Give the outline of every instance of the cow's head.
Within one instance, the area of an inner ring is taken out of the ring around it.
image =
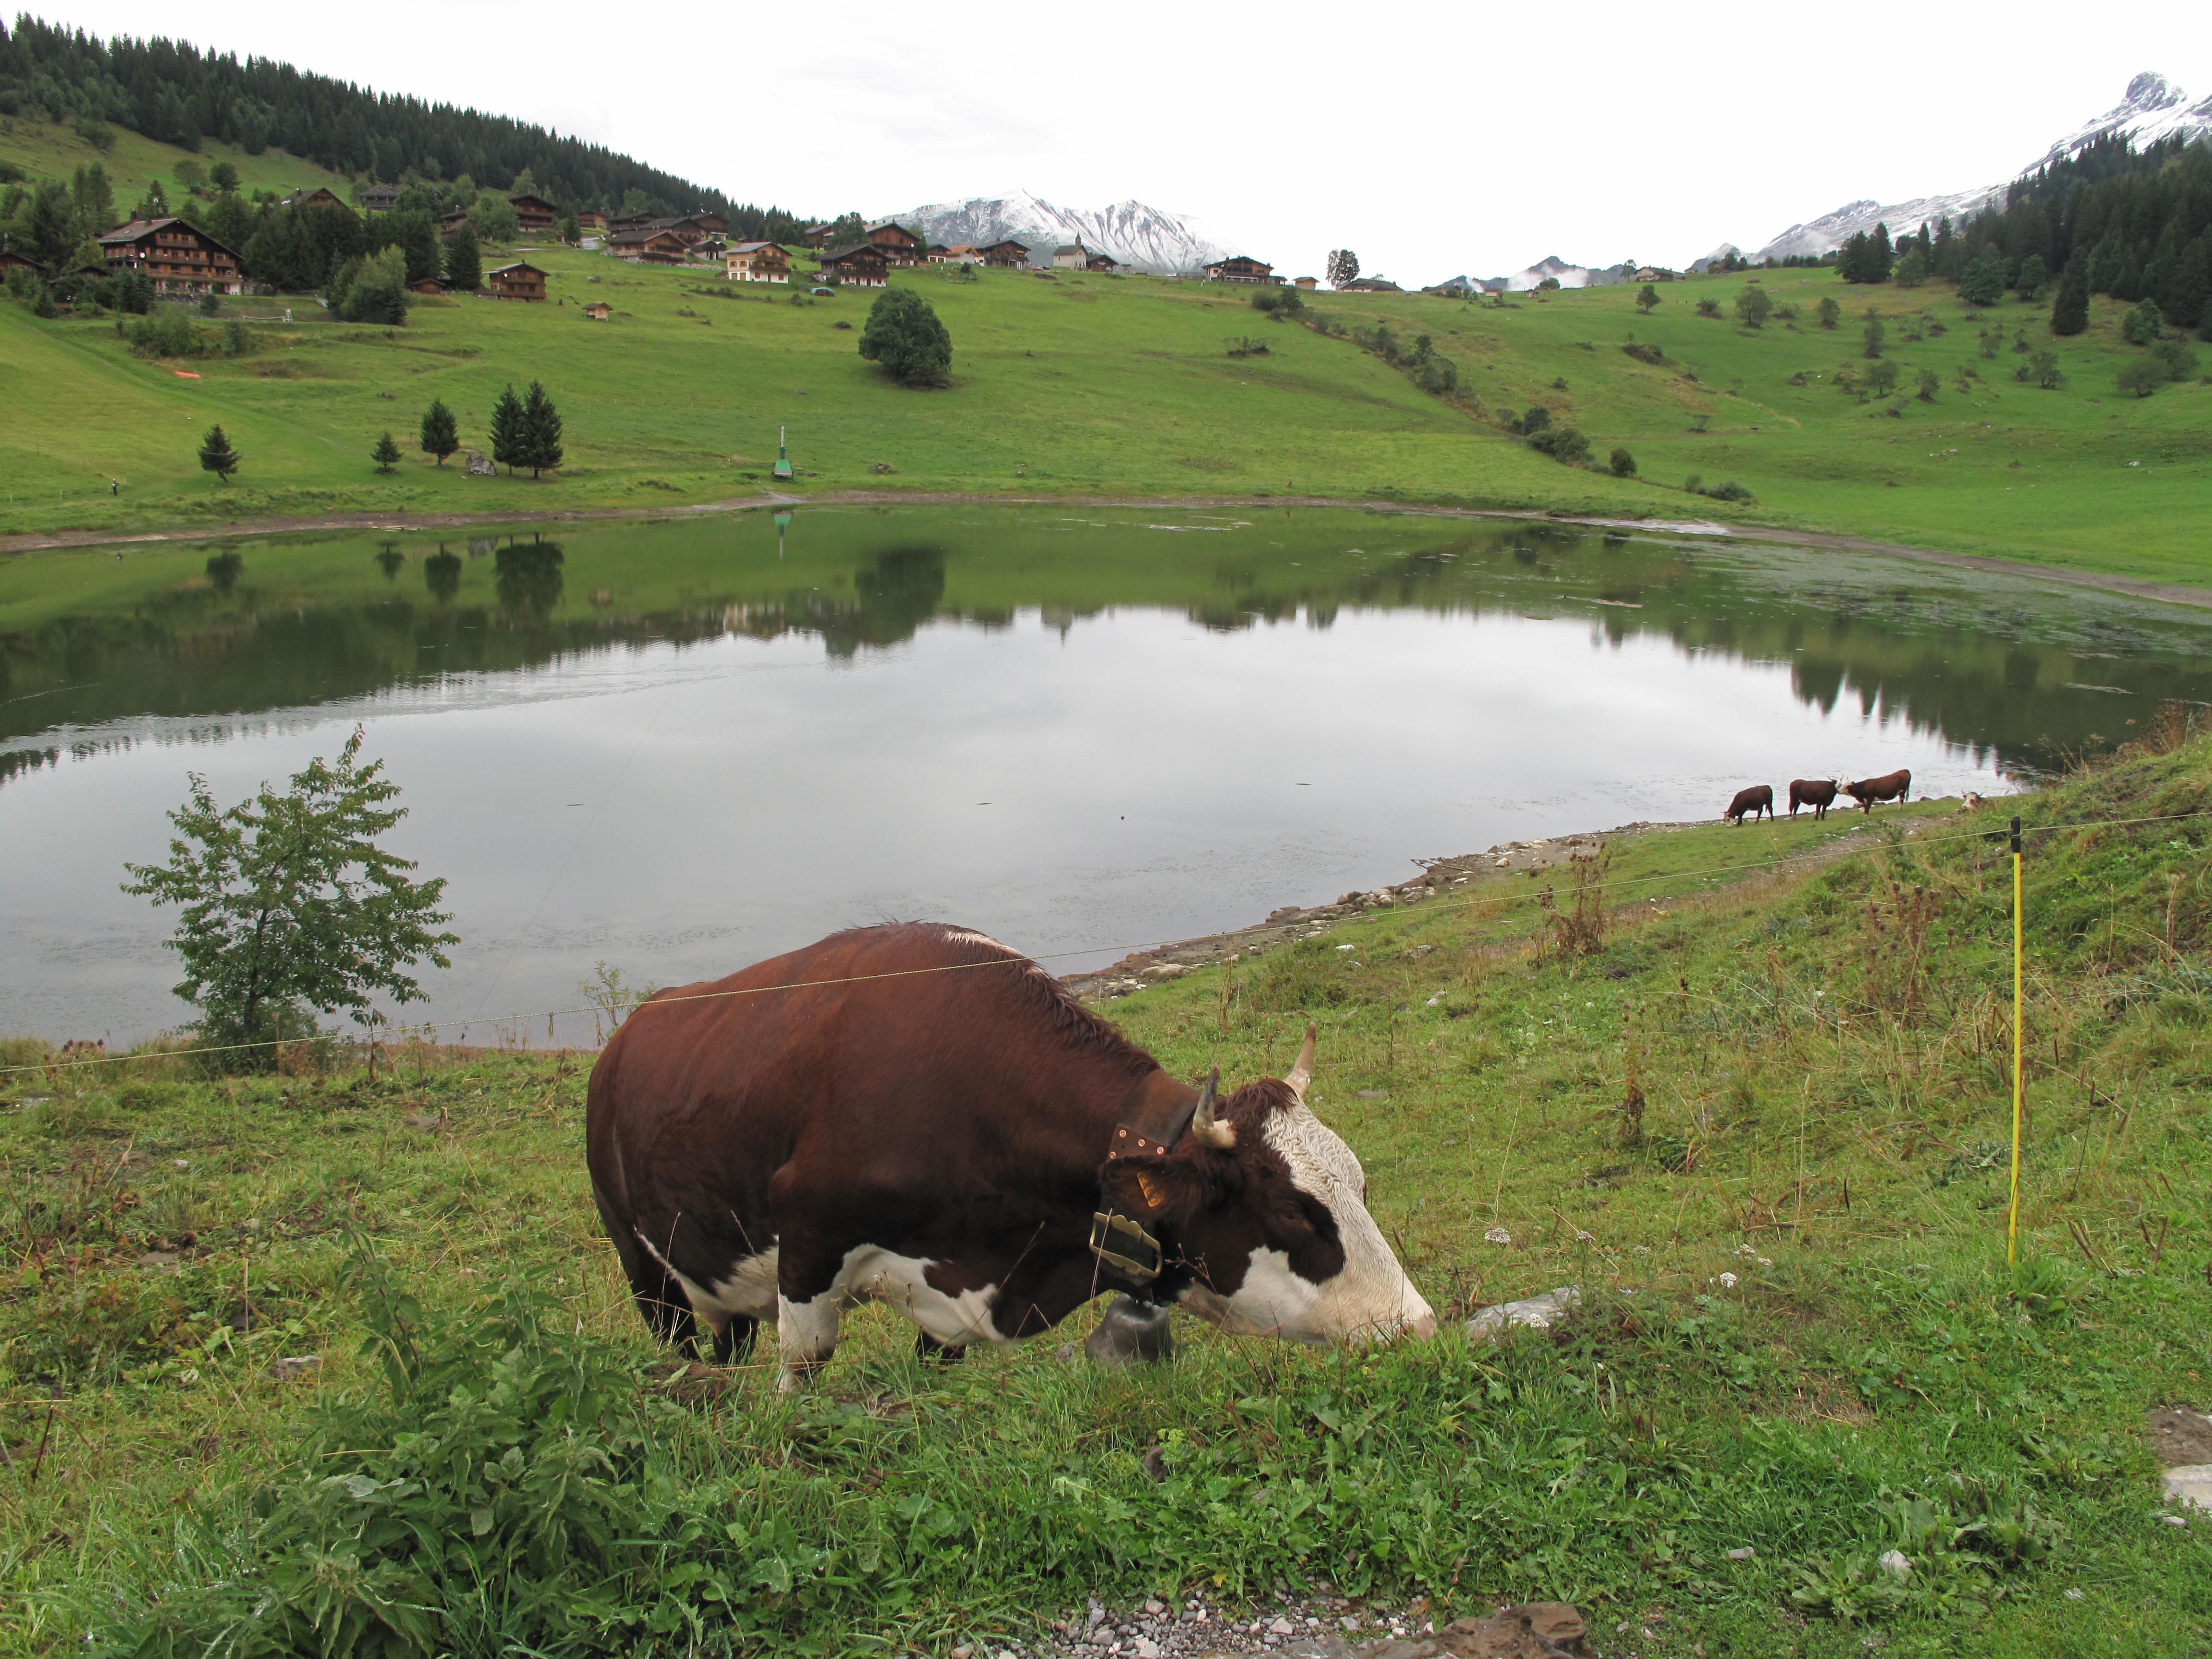
[[[1139,1218],[1160,1239],[1167,1261],[1155,1292],[1230,1330],[1316,1344],[1384,1340],[1406,1332],[1427,1337],[1437,1328],[1433,1311],[1411,1282],[1365,1206],[1365,1175],[1352,1150],[1304,1104],[1314,1060],[1314,1034],[1310,1027],[1297,1063],[1287,1079],[1251,1083],[1222,1102],[1209,1079],[1186,1137],[1170,1155],[1117,1158],[1104,1171],[1108,1200],[1127,1215]]]

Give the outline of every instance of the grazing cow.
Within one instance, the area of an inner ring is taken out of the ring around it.
[[[1838,781],[1832,779],[1793,780],[1789,787],[1789,808],[1794,818],[1802,805],[1814,808],[1816,820],[1825,818],[1826,811],[1836,799],[1839,787]]]
[[[1723,815],[1724,819],[1733,822],[1741,827],[1747,813],[1755,821],[1762,809],[1768,818],[1773,817],[1773,793],[1770,785],[1759,785],[1745,788],[1736,793]]]
[[[1909,769],[1901,769],[1881,777],[1859,781],[1844,785],[1843,789],[1870,815],[1872,806],[1876,801],[1905,800],[1908,796],[1912,775]]]
[[[923,1353],[1018,1340],[1048,1329],[1103,1290],[1182,1307],[1231,1330],[1315,1343],[1433,1334],[1436,1320],[1364,1208],[1366,1179],[1357,1158],[1304,1103],[1313,1062],[1313,1031],[1287,1079],[1249,1083],[1225,1098],[1177,1082],[1032,962],[984,935],[939,924],[902,924],[848,931],[720,981],[662,992],[635,1011],[604,1050],[589,1082],[586,1134],[593,1196],[647,1325],[665,1340],[689,1346],[703,1320],[720,1361],[749,1347],[760,1319],[776,1323],[783,1388],[792,1388],[831,1355],[842,1308],[867,1299],[893,1303],[918,1326]]]

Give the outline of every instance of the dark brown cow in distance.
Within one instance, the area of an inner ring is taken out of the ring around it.
[[[1747,813],[1755,821],[1762,809],[1768,818],[1773,817],[1773,793],[1771,786],[1763,784],[1745,788],[1736,793],[1723,815],[1724,819],[1733,822],[1741,827]]]
[[[1837,781],[1831,779],[1793,780],[1789,787],[1789,808],[1794,818],[1802,805],[1814,808],[1816,820],[1824,818],[1827,811],[1836,799],[1839,787]]]
[[[1313,1035],[1287,1079],[1249,1083],[1224,1100],[1177,1081],[1020,953],[976,933],[932,923],[850,930],[717,981],[663,992],[632,1013],[604,1050],[589,1082],[586,1153],[595,1200],[647,1323],[665,1340],[689,1344],[703,1320],[722,1359],[750,1345],[758,1320],[775,1321],[787,1389],[830,1357],[842,1308],[872,1299],[898,1305],[920,1328],[923,1352],[1018,1340],[1047,1330],[1103,1290],[1177,1305],[1234,1331],[1319,1343],[1433,1334],[1436,1321],[1365,1209],[1365,1176],[1355,1156],[1306,1106]],[[1093,1229],[1123,1217],[1138,1244]]]
[[[1843,789],[1870,815],[1872,806],[1876,801],[1905,800],[1908,797],[1912,776],[1909,769],[1902,769],[1884,776],[1844,784]]]

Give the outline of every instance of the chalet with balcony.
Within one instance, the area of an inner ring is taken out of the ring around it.
[[[509,197],[510,204],[515,210],[520,234],[526,235],[547,235],[554,233],[559,216],[556,205],[531,193]]]
[[[243,282],[237,254],[205,231],[177,218],[163,217],[130,222],[99,237],[106,274],[112,277],[134,270],[150,278],[157,292],[191,294],[241,294]]]
[[[827,246],[835,233],[835,224],[830,222],[822,222],[809,227],[802,233],[801,239],[806,247],[821,250]]]
[[[1218,282],[1272,284],[1279,281],[1273,273],[1272,265],[1244,255],[1236,255],[1204,266],[1203,270],[1207,279]]]
[[[865,234],[867,241],[880,250],[890,263],[895,264],[915,264],[923,262],[925,246],[921,237],[894,222],[884,222],[868,228]]]
[[[1025,263],[1030,250],[1027,246],[1010,238],[975,250],[977,258],[988,267],[1018,267]]]
[[[884,249],[872,241],[863,241],[824,250],[820,256],[819,275],[824,279],[834,277],[840,283],[849,285],[882,287],[886,285],[888,267],[893,263]]]
[[[482,293],[485,297],[542,302],[547,298],[547,272],[526,263],[518,262],[489,270],[483,273]]]
[[[1101,251],[1087,251],[1084,268],[1086,271],[1097,272],[1110,272],[1121,268],[1121,263]]]
[[[607,251],[630,262],[672,264],[682,264],[690,253],[690,243],[673,230],[651,228],[617,232],[607,240]]]
[[[356,195],[358,206],[363,214],[386,213],[397,210],[400,191],[398,185],[373,184],[362,186]]]
[[[575,216],[580,230],[588,234],[602,233],[608,228],[608,215],[595,210],[581,210]]]
[[[283,208],[320,208],[335,209],[351,213],[354,210],[327,188],[295,190],[280,199],[277,205]]]
[[[470,222],[466,210],[455,208],[441,216],[436,223],[441,241],[450,241]]]
[[[729,246],[723,255],[727,280],[784,283],[789,281],[790,257],[788,250],[772,241],[746,241]]]

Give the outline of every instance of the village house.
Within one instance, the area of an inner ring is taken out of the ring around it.
[[[483,273],[483,288],[481,291],[485,297],[543,302],[547,297],[546,272],[526,263],[518,262],[492,269]]]
[[[428,296],[442,295],[447,290],[442,280],[436,277],[426,276],[405,284],[410,292]]]
[[[729,228],[726,218],[717,214],[696,210],[682,216],[697,225],[705,233],[718,236],[725,234]]]
[[[397,210],[400,192],[398,185],[373,184],[362,186],[356,192],[357,204],[363,214],[392,212]]]
[[[836,228],[833,222],[822,222],[809,227],[801,234],[801,240],[808,248],[820,249],[826,247],[834,234]]]
[[[897,264],[910,264],[921,263],[924,247],[921,239],[912,232],[893,222],[884,222],[868,228],[866,235],[867,241],[880,250],[889,262]]]
[[[447,211],[436,222],[440,240],[449,242],[469,222],[469,216],[466,210],[457,207]]]
[[[589,303],[582,308],[587,320],[608,321],[611,315],[611,306],[607,302],[603,301]]]
[[[237,254],[206,232],[178,218],[131,221],[99,237],[106,274],[112,277],[134,270],[149,277],[158,293],[241,294],[243,283]]]
[[[1093,272],[1110,272],[1121,268],[1121,262],[1103,252],[1091,251],[1087,252],[1084,270]]]
[[[37,262],[20,253],[0,248],[0,276],[10,270],[20,268],[37,275],[40,269]]]
[[[586,233],[597,233],[605,231],[608,225],[608,216],[596,210],[581,210],[575,216],[580,230]]]
[[[882,287],[887,284],[887,270],[891,262],[884,249],[872,241],[863,241],[823,251],[820,257],[819,274],[824,280],[834,276],[840,283],[850,285]]]
[[[925,249],[923,257],[927,264],[944,264],[955,263],[951,256],[951,250],[945,245],[932,243]]]
[[[781,245],[767,241],[746,241],[729,246],[725,255],[726,280],[786,283],[789,282],[790,254]]]
[[[970,264],[979,262],[980,257],[976,249],[971,245],[962,244],[942,247],[932,247],[931,255],[933,262],[961,264]]]
[[[555,204],[534,195],[524,194],[508,198],[515,211],[520,232],[526,235],[550,234],[555,230],[559,216],[558,210]]]
[[[678,233],[664,228],[618,231],[607,240],[607,251],[630,262],[670,264],[684,263],[690,246]]]
[[[1302,276],[1293,279],[1293,285],[1299,289],[1310,291],[1315,290],[1318,286],[1318,279],[1311,276]]]
[[[331,208],[342,210],[350,213],[354,210],[327,188],[319,188],[296,190],[279,199],[277,205],[283,208]]]
[[[1010,238],[984,246],[975,251],[981,263],[990,267],[1018,267],[1026,261],[1030,251],[1029,246]]]
[[[1208,279],[1218,282],[1254,283],[1274,283],[1279,280],[1273,276],[1272,265],[1244,255],[1234,255],[1226,258],[1204,266],[1203,270]]]

